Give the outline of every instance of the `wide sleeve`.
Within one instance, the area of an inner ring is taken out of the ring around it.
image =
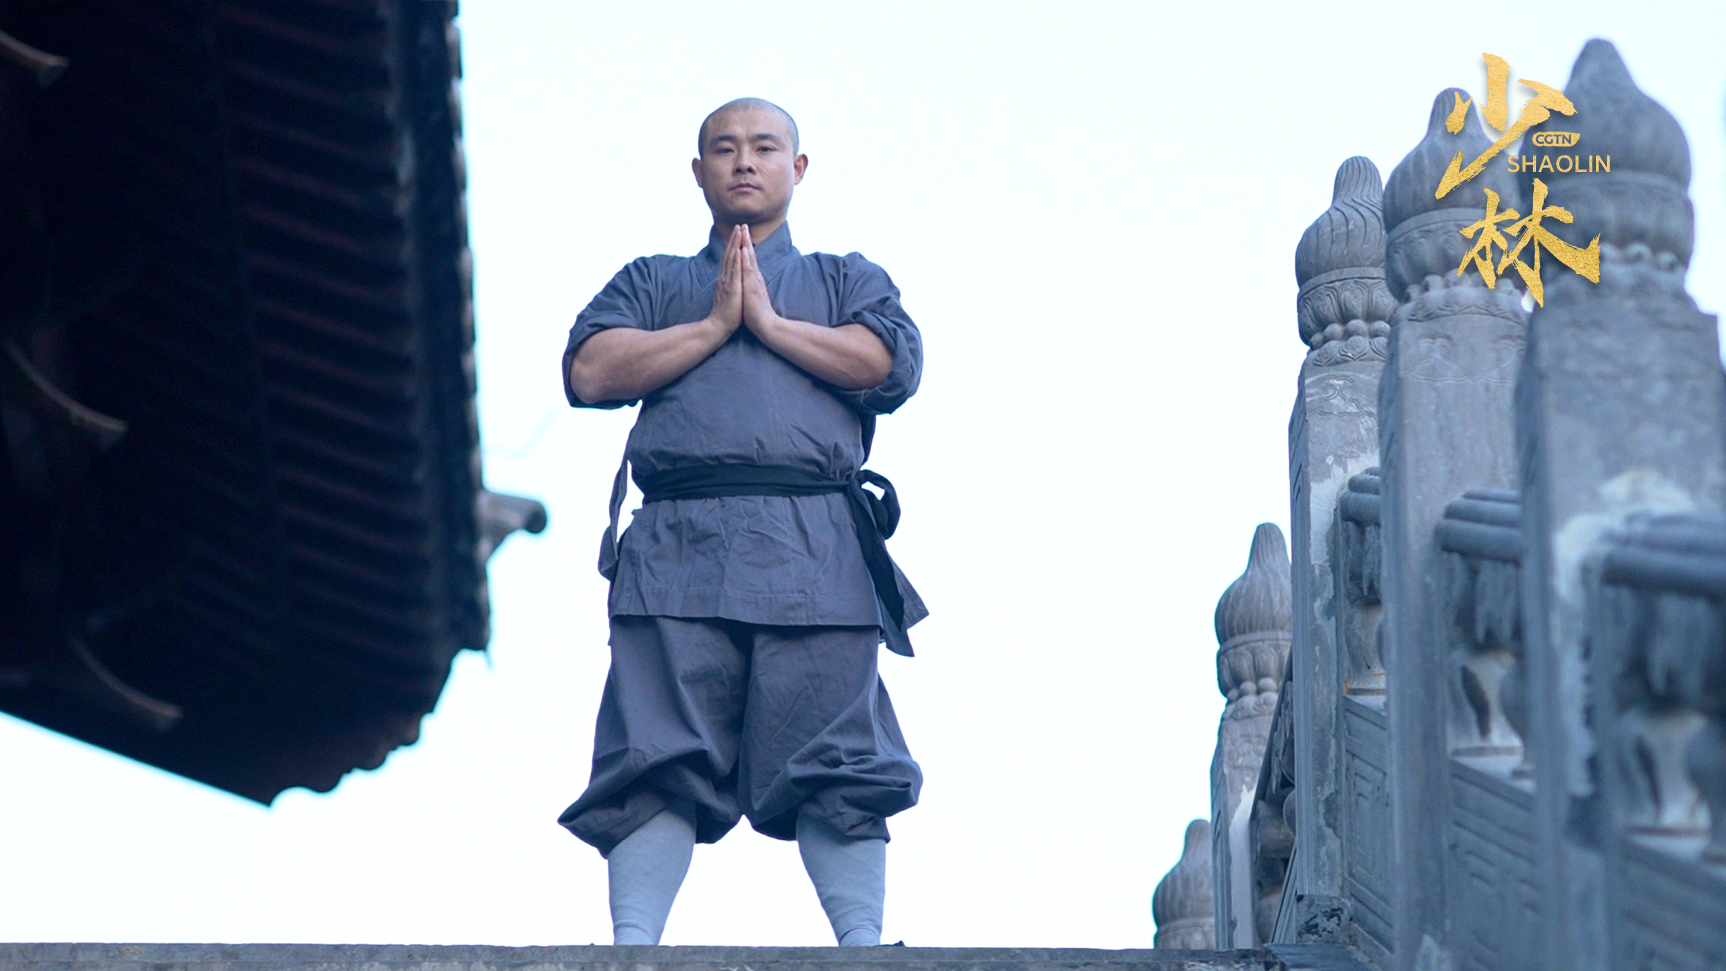
[[[652,258],[645,257],[634,261],[620,270],[577,316],[571,328],[562,361],[562,379],[567,400],[571,406],[612,409],[635,403],[627,400],[588,402],[577,397],[570,383],[570,365],[581,344],[595,333],[611,327],[633,327],[639,329],[653,329],[657,268]]]
[[[841,259],[841,286],[838,325],[857,323],[867,327],[882,340],[892,354],[892,367],[886,379],[876,387],[860,390],[840,390],[837,394],[861,411],[878,414],[891,413],[918,390],[923,362],[922,342],[919,330],[901,305],[899,292],[883,269],[853,251]]]

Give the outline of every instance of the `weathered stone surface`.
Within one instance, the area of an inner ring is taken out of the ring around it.
[[[1344,696],[1341,721],[1344,758],[1340,788],[1343,794],[1342,830],[1345,840],[1344,895],[1351,901],[1358,945],[1376,967],[1389,968],[1394,924],[1393,897],[1398,878],[1395,868],[1390,792],[1388,729],[1383,695]]]
[[[1209,949],[1215,947],[1215,930],[1211,842],[1211,824],[1205,820],[1193,820],[1186,829],[1182,857],[1157,885],[1152,898],[1152,912],[1157,928],[1153,947],[1180,949]]]
[[[1615,960],[1643,966],[1699,966],[1726,963],[1726,687],[1726,517],[1713,512],[1635,514],[1605,539],[1591,567],[1586,620],[1599,754],[1595,761],[1610,833],[1603,848],[1607,912]]]
[[[1357,954],[1337,946],[1308,943],[1280,943],[1268,945],[1266,949],[1287,971],[1368,971],[1369,966],[1362,962]]]
[[[1217,656],[1218,686],[1228,700],[1228,707],[1268,715],[1283,680],[1288,654],[1292,616],[1288,554],[1283,534],[1274,524],[1264,523],[1256,527],[1245,572],[1222,594],[1213,617],[1219,645]]]
[[[1564,158],[1541,183],[1517,186],[1500,165],[1440,200],[1433,189],[1453,158],[1477,156],[1490,140],[1454,89],[1434,103],[1427,136],[1392,174],[1384,192],[1386,283],[1401,302],[1385,324],[1386,367],[1373,371],[1374,335],[1360,283],[1376,271],[1338,268],[1365,252],[1360,220],[1370,194],[1364,164],[1345,163],[1334,204],[1300,240],[1297,311],[1308,352],[1290,432],[1294,538],[1292,679],[1279,692],[1248,826],[1259,938],[1288,967],[1297,955],[1282,942],[1324,941],[1311,966],[1358,959],[1381,971],[1496,971],[1502,969],[1726,968],[1726,387],[1713,317],[1699,312],[1683,286],[1692,240],[1688,148],[1672,117],[1637,90],[1609,43],[1586,46],[1564,93],[1543,90],[1557,116],[1533,132],[1580,132],[1589,166],[1525,141],[1521,161]],[[1538,196],[1543,227],[1578,250],[1552,244],[1535,277],[1475,259],[1484,186],[1493,189],[1512,252]],[[1219,878],[1241,881],[1239,848],[1218,839]],[[1292,828],[1294,856],[1279,894],[1271,890]],[[1249,656],[1230,664],[1224,691],[1245,680]],[[1244,894],[1230,887],[1235,931],[1246,923]],[[1487,54],[1495,97],[1509,69]],[[1523,283],[1539,310],[1525,322]],[[1378,408],[1360,391],[1376,384]]]
[[[0,944],[0,966],[13,971],[660,971],[950,971],[1267,971],[1347,967],[1315,962],[1342,960],[1343,955],[1322,951],[1297,952],[1291,965],[1258,951],[1117,950],[1012,948],[878,948],[620,947],[598,946],[537,947],[257,944]]]
[[[1565,207],[1575,220],[1567,226],[1553,226],[1564,239],[1581,246],[1597,235],[1603,246],[1645,245],[1654,253],[1670,253],[1676,267],[1689,263],[1694,241],[1694,212],[1687,191],[1692,172],[1687,137],[1671,113],[1639,89],[1611,43],[1593,39],[1579,56],[1565,90],[1578,112],[1573,116],[1556,116],[1530,130],[1520,154],[1536,160],[1562,155],[1610,157],[1610,173],[1526,171],[1518,175],[1521,199],[1531,199],[1533,179],[1539,178],[1551,188],[1548,204]],[[1553,129],[1577,133],[1581,139],[1569,149],[1532,146],[1534,135]]]
[[[1378,170],[1368,158],[1358,156],[1345,160],[1335,176],[1332,205],[1305,231],[1296,250],[1297,314],[1301,338],[1312,350],[1309,362],[1317,367],[1358,360],[1383,360],[1387,352],[1388,320],[1396,302],[1384,284],[1384,249],[1380,202],[1382,191]]]
[[[1251,947],[1260,942],[1256,914],[1263,878],[1254,868],[1253,827],[1255,795],[1288,658],[1292,612],[1287,546],[1276,525],[1265,523],[1256,528],[1246,569],[1219,599],[1214,618],[1219,647],[1217,655],[1218,686],[1228,700],[1219,726],[1217,747],[1211,768],[1216,942],[1236,947]]]
[[[1439,200],[1434,193],[1452,159],[1459,153],[1465,161],[1474,159],[1494,142],[1472,109],[1458,133],[1448,132],[1446,122],[1458,96],[1468,99],[1466,92],[1452,88],[1439,93],[1430,110],[1426,135],[1393,171],[1385,186],[1383,207],[1386,236],[1385,276],[1392,296],[1407,304],[1421,292],[1437,289],[1434,275],[1448,281],[1479,277],[1470,271],[1459,278],[1456,272],[1473,243],[1459,231],[1480,219],[1485,210],[1488,189],[1499,198],[1499,209],[1522,209],[1521,189],[1504,166],[1492,165]],[[1480,296],[1464,293],[1461,298]]]
[[[1382,362],[1388,351],[1389,317],[1396,304],[1384,282],[1384,250],[1380,176],[1372,162],[1357,156],[1343,162],[1335,177],[1332,205],[1304,233],[1296,249],[1297,317],[1301,336],[1311,349],[1303,363],[1289,429],[1292,569],[1292,719],[1303,740],[1294,750],[1293,771],[1298,783],[1292,801],[1296,845],[1291,880],[1299,892],[1340,895],[1343,885],[1341,818],[1346,797],[1340,786],[1339,704],[1347,675],[1342,644],[1346,605],[1338,596],[1339,580],[1332,568],[1340,525],[1336,518],[1338,498],[1349,479],[1378,463],[1377,399]]]
[[[1382,625],[1382,479],[1376,467],[1351,477],[1338,500],[1333,555],[1336,584],[1335,602],[1341,676],[1333,702],[1338,708],[1334,742],[1342,750],[1336,776],[1328,782],[1338,793],[1335,801],[1341,845],[1341,882],[1338,894],[1350,903],[1351,939],[1377,967],[1389,967],[1394,923],[1392,902],[1396,884],[1393,855],[1388,724],[1385,713],[1385,676],[1379,659]],[[1325,743],[1301,741],[1297,750]]]
[[[1522,736],[1527,730],[1520,606],[1521,511],[1519,494],[1511,490],[1475,489],[1448,505],[1436,530],[1445,571],[1451,672],[1450,741],[1452,754],[1463,756],[1518,756],[1517,773],[1526,776]]]
[[[1276,927],[1286,918],[1282,911],[1294,889],[1287,883],[1290,860],[1294,851],[1294,835],[1292,821],[1299,812],[1293,801],[1294,783],[1295,730],[1289,692],[1290,682],[1285,679],[1272,718],[1261,770],[1258,777],[1249,825],[1249,835],[1253,858],[1252,868],[1255,928],[1258,942],[1276,941]]]
[[[1433,741],[1447,737],[1448,646],[1433,634],[1449,629],[1443,565],[1435,533],[1447,505],[1472,487],[1516,488],[1512,414],[1514,383],[1522,355],[1525,324],[1518,290],[1504,277],[1492,289],[1474,268],[1457,272],[1470,243],[1460,230],[1479,220],[1486,209],[1480,189],[1496,180],[1502,206],[1514,205],[1514,191],[1501,167],[1464,184],[1439,201],[1433,191],[1457,150],[1470,160],[1492,142],[1471,110],[1459,133],[1450,133],[1446,125],[1457,91],[1440,92],[1431,109],[1427,135],[1392,173],[1386,188],[1387,274],[1401,303],[1392,319],[1391,349],[1380,390],[1383,556],[1383,645],[1390,741],[1388,766],[1396,881],[1391,900],[1395,967],[1413,969],[1424,949],[1445,954],[1447,907],[1466,906],[1465,901],[1447,901],[1445,820],[1449,783],[1445,752],[1433,752]]]
[[[1629,842],[1616,830],[1639,813],[1635,763],[1671,763],[1679,729],[1657,705],[1614,695],[1611,671],[1591,666],[1586,574],[1599,544],[1638,513],[1720,512],[1726,505],[1726,382],[1722,378],[1715,318],[1699,312],[1682,285],[1693,222],[1686,192],[1689,168],[1683,135],[1633,83],[1611,44],[1592,40],[1579,56],[1566,89],[1578,113],[1565,127],[1581,130],[1591,153],[1613,156],[1613,171],[1552,180],[1550,202],[1573,211],[1578,221],[1562,235],[1581,246],[1580,232],[1600,232],[1600,282],[1592,283],[1554,260],[1546,262],[1545,305],[1534,313],[1518,397],[1527,555],[1522,572],[1536,825],[1549,914],[1542,949],[1550,965],[1594,970],[1621,966],[1653,944],[1647,929],[1618,918],[1641,904],[1627,890]],[[1675,784],[1678,776],[1660,769],[1642,787]]]
[[[1386,688],[1380,646],[1382,639],[1382,474],[1375,466],[1349,478],[1343,492],[1337,497],[1335,529],[1331,546],[1335,580],[1334,609],[1342,694],[1382,697]]]

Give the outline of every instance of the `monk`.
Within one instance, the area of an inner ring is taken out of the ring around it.
[[[566,394],[574,407],[641,406],[616,480],[600,566],[609,579],[611,665],[600,703],[590,784],[559,821],[607,858],[615,944],[657,944],[697,842],[716,842],[743,817],[767,836],[795,841],[840,946],[880,944],[888,817],[915,804],[923,777],[908,751],[877,667],[879,645],[909,655],[907,629],[928,611],[884,549],[899,516],[891,483],[864,468],[878,415],[895,410],[917,390],[922,366],[921,338],[886,271],[858,255],[802,254],[792,244],[787,210],[808,166],[792,116],[769,102],[747,97],[721,106],[702,122],[692,171],[713,218],[708,243],[695,257],[647,256],[626,265],[576,318],[562,361]],[[620,538],[617,519],[630,475],[642,491],[642,505]]]

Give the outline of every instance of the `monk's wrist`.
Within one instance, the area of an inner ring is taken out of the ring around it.
[[[736,330],[738,325],[730,324],[717,314],[711,314],[696,322],[696,327],[716,344],[725,341]]]
[[[777,314],[757,315],[750,320],[750,329],[760,339],[771,346],[789,329],[789,320]]]

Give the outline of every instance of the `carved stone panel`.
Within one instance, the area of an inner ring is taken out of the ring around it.
[[[1520,576],[1521,530],[1520,495],[1510,490],[1472,490],[1448,505],[1437,530],[1445,580],[1450,654],[1448,719],[1451,754],[1461,756],[1516,756],[1518,775],[1528,774],[1523,738],[1528,728],[1521,626]]]
[[[1381,581],[1382,561],[1381,497],[1382,479],[1376,467],[1350,478],[1347,489],[1339,496],[1336,532],[1333,548],[1336,567],[1337,631],[1342,650],[1339,659],[1343,694],[1383,695],[1386,678],[1381,659],[1382,615]]]
[[[1392,895],[1395,881],[1387,767],[1387,730],[1381,698],[1355,699],[1349,698],[1343,702],[1344,754],[1347,787],[1344,824],[1345,850],[1345,896],[1351,903],[1361,948],[1381,967],[1387,967],[1393,939]]]
[[[1726,867],[1701,865],[1695,854],[1695,840],[1673,846],[1632,838],[1626,848],[1621,883],[1622,910],[1615,916],[1615,953],[1608,965],[1615,969],[1718,969],[1726,966]]]
[[[1262,877],[1256,871],[1252,818],[1269,736],[1287,669],[1292,613],[1287,547],[1281,532],[1273,523],[1256,527],[1246,568],[1219,599],[1214,618],[1219,647],[1216,655],[1218,688],[1227,698],[1212,766],[1212,812],[1216,937],[1223,946],[1251,947],[1261,943],[1256,915]]]
[[[1539,945],[1541,912],[1530,794],[1525,787],[1459,763],[1452,763],[1449,878],[1454,886],[1450,916],[1456,936],[1456,951],[1464,968],[1492,971],[1523,966]]]
[[[1550,909],[1542,958],[1551,966],[1591,970],[1625,967],[1612,952],[1624,916],[1647,903],[1630,885],[1623,856],[1639,840],[1612,831],[1625,823],[1669,826],[1691,811],[1667,796],[1682,791],[1680,726],[1659,691],[1642,701],[1622,696],[1638,682],[1604,667],[1609,655],[1634,658],[1640,647],[1611,639],[1632,631],[1624,622],[1592,631],[1589,597],[1589,578],[1604,540],[1637,514],[1726,509],[1726,383],[1721,374],[1716,320],[1698,311],[1682,285],[1692,234],[1686,187],[1690,174],[1687,144],[1669,113],[1637,89],[1611,44],[1596,39],[1585,46],[1564,89],[1577,113],[1543,129],[1579,132],[1590,153],[1613,156],[1612,172],[1551,178],[1548,205],[1572,210],[1577,220],[1558,235],[1581,247],[1599,232],[1598,283],[1554,260],[1546,265],[1545,304],[1531,315],[1529,349],[1517,392],[1526,551],[1522,571],[1537,815]]]
[[[1357,361],[1318,366],[1309,361],[1301,370],[1301,394],[1296,403],[1290,429],[1293,628],[1294,721],[1309,733],[1296,748],[1297,776],[1308,782],[1297,791],[1297,807],[1308,825],[1297,832],[1296,887],[1302,892],[1341,896],[1339,808],[1342,782],[1338,724],[1340,699],[1351,682],[1348,669],[1375,672],[1377,658],[1349,663],[1345,646],[1350,633],[1363,622],[1376,632],[1376,554],[1371,604],[1360,603],[1339,595],[1337,569],[1345,524],[1337,517],[1338,498],[1351,478],[1376,465],[1378,440],[1376,408],[1380,365],[1378,361]],[[1365,678],[1382,691],[1382,670]],[[1355,636],[1353,654],[1361,652]]]

